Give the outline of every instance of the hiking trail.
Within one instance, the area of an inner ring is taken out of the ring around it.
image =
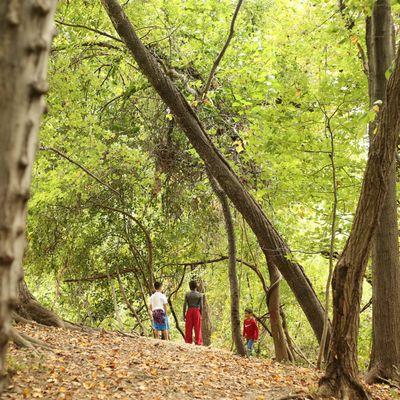
[[[2,399],[69,399],[73,400],[130,399],[255,399],[312,399],[316,390],[319,374],[310,368],[298,367],[258,358],[242,358],[222,349],[201,347],[140,337],[126,336],[115,332],[93,331],[78,331],[31,325],[17,325],[19,331],[46,342],[53,350],[41,350],[17,349],[14,344],[10,346],[9,359],[9,366],[12,376],[8,390],[3,394]],[[393,398],[389,388],[382,386],[370,386],[374,399],[388,400]]]

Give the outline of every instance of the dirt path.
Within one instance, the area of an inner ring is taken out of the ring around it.
[[[222,350],[191,346],[142,338],[137,339],[109,333],[89,333],[25,325],[17,327],[19,330],[44,341],[53,347],[53,351],[41,351],[37,356],[31,350],[11,348],[9,365],[14,374],[9,390],[2,398],[7,399],[69,399],[74,400],[127,399],[222,399],[279,399],[298,393],[302,393],[301,398],[310,398],[315,391],[318,374],[310,369],[277,364],[266,360],[240,358]],[[374,399],[391,399],[390,390],[373,387]]]

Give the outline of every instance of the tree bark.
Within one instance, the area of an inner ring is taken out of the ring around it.
[[[372,259],[372,280],[373,294],[372,298],[373,322],[373,344],[371,354],[370,366],[371,370],[367,378],[369,384],[382,378],[387,379],[399,379],[400,357],[400,272],[398,238],[397,200],[396,187],[396,166],[394,162],[390,168],[387,186],[387,192],[373,242]],[[367,22],[367,30],[370,104],[371,108],[377,100],[384,101],[387,83],[386,72],[391,65],[394,57],[393,38],[393,24],[389,0],[377,0],[374,6],[372,15]],[[376,124],[372,123],[370,128],[372,137]]]
[[[325,288],[325,311],[324,328],[317,361],[317,368],[320,369],[323,358],[326,359],[327,355],[327,337],[329,322],[330,289],[331,287],[334,268],[335,241],[336,235],[336,222],[337,216],[338,194],[338,189],[336,169],[336,163],[335,159],[336,155],[335,148],[335,140],[334,133],[331,127],[331,117],[328,117],[324,110],[325,120],[325,127],[326,133],[329,133],[331,149],[330,158],[332,173],[332,191],[333,195],[332,208],[331,232],[330,239],[329,262],[328,276]]]
[[[210,172],[221,186],[235,207],[244,217],[256,236],[260,246],[266,257],[268,263],[276,266],[285,278],[296,297],[307,317],[318,339],[320,339],[323,329],[324,309],[302,267],[294,261],[290,248],[276,230],[259,205],[249,193],[226,160],[211,141],[193,109],[169,78],[165,75],[155,59],[142,43],[117,0],[101,0],[109,16],[117,31],[133,55],[142,71],[147,77],[152,85],[175,116],[180,126],[199,155],[203,160]]]
[[[291,362],[295,362],[295,352],[294,343],[290,335],[287,324],[285,314],[282,308],[280,308],[280,314],[282,322],[282,327],[286,340],[287,346],[288,360]]]
[[[376,134],[371,144],[360,196],[351,231],[343,252],[335,268],[333,280],[333,322],[328,365],[324,376],[320,381],[319,394],[325,396],[335,396],[341,399],[369,399],[370,397],[360,382],[358,372],[357,355],[360,303],[363,277],[365,272],[373,237],[386,195],[388,178],[395,159],[394,157],[400,125],[400,53],[398,53],[395,69],[389,81],[384,104],[378,121]]]
[[[20,316],[28,320],[32,320],[40,324],[49,326],[64,327],[64,323],[55,313],[41,305],[30,292],[25,280],[22,279],[18,285],[18,301],[16,305],[16,313]]]
[[[6,370],[5,361],[8,341],[11,331],[10,315],[17,302],[17,293],[18,283],[22,275],[22,261],[26,243],[25,232],[26,204],[29,197],[29,191],[40,117],[44,109],[43,95],[47,88],[46,80],[48,55],[53,32],[53,18],[56,2],[52,0],[45,2],[39,1],[1,0],[0,5],[0,391],[4,389]]]
[[[270,279],[270,285],[267,298],[267,304],[270,316],[270,321],[271,331],[273,339],[275,352],[276,361],[280,362],[289,360],[288,346],[285,339],[285,335],[280,314],[280,287],[281,275],[275,265],[268,263],[268,268]]]
[[[230,301],[231,310],[231,327],[232,339],[235,345],[237,353],[242,356],[246,356],[247,352],[242,339],[241,321],[240,314],[240,301],[239,286],[237,277],[236,258],[236,242],[233,221],[227,196],[216,180],[210,175],[208,175],[213,189],[220,202],[223,212],[228,242],[229,266]]]
[[[211,317],[211,313],[207,298],[205,294],[205,287],[204,283],[202,279],[200,279],[198,283],[198,291],[204,294],[203,300],[202,321],[202,333],[203,345],[206,346],[210,346],[211,344],[212,326]]]

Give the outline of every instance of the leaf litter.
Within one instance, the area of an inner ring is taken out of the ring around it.
[[[236,356],[225,350],[162,341],[141,337],[128,337],[115,332],[66,330],[57,328],[26,325],[20,325],[17,329],[28,335],[39,339],[52,346],[52,350],[40,350],[39,353],[28,349],[18,349],[11,344],[9,353],[10,385],[1,398],[8,399],[89,400],[116,399],[147,399],[151,400],[172,399],[247,399],[251,400],[293,398],[304,399],[317,399],[315,394],[320,373],[309,368],[277,363],[266,359],[254,358],[249,359]],[[369,386],[374,399],[383,400],[398,398],[399,393],[384,386]]]

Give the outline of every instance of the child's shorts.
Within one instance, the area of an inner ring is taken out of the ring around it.
[[[169,321],[168,316],[165,316],[164,321],[164,323],[158,323],[153,320],[152,325],[153,329],[157,330],[158,331],[163,331],[168,330],[170,329],[169,325]]]

